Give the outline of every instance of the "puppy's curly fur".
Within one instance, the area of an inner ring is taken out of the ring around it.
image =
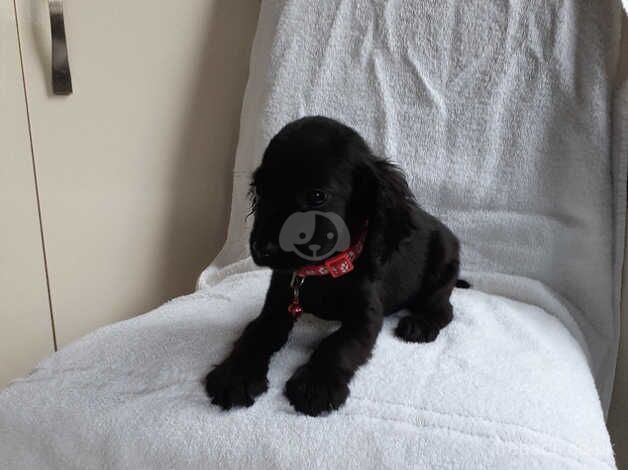
[[[417,205],[402,172],[391,163],[374,155],[365,142],[354,130],[334,120],[318,116],[302,118],[287,125],[272,139],[252,180],[252,208],[255,218],[250,240],[252,256],[256,263],[274,269],[261,314],[247,326],[228,357],[207,375],[206,390],[213,402],[225,409],[252,405],[256,397],[267,389],[266,377],[271,356],[284,345],[295,320],[286,309],[293,297],[290,285],[291,275],[297,268],[310,263],[293,253],[282,252],[276,243],[283,221],[294,212],[314,210],[334,212],[343,218],[354,237],[368,220],[368,230],[363,252],[350,273],[335,279],[328,276],[307,278],[301,289],[301,302],[305,310],[323,318],[340,321],[340,328],[320,343],[307,363],[298,368],[285,387],[285,395],[297,411],[314,416],[339,408],[349,396],[349,383],[357,368],[368,360],[385,316],[402,309],[409,311],[398,322],[395,332],[401,339],[411,342],[431,342],[452,319],[450,295],[458,280],[459,266],[459,242],[445,225]],[[459,287],[469,287],[464,281],[460,281]]]

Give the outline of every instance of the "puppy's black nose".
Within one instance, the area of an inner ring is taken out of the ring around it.
[[[253,249],[260,258],[267,258],[275,255],[279,253],[279,246],[276,244],[271,242],[267,242],[260,246],[258,243],[253,243]]]

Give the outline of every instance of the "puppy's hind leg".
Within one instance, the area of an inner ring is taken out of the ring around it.
[[[452,291],[456,285],[458,274],[458,261],[453,261],[445,266],[440,276],[431,276],[425,283],[421,293],[406,306],[410,311],[410,315],[401,318],[395,330],[395,334],[402,339],[409,342],[430,342],[435,340],[442,328],[449,324],[453,317],[453,309],[449,299]]]

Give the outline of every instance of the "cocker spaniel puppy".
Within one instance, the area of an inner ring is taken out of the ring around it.
[[[205,385],[212,402],[224,408],[252,405],[255,398],[267,389],[267,373],[271,356],[284,345],[295,322],[302,311],[342,323],[340,328],[320,342],[307,363],[298,368],[285,387],[285,395],[297,411],[314,416],[336,409],[345,402],[349,394],[349,383],[357,368],[368,360],[385,316],[403,309],[408,310],[396,326],[395,335],[408,342],[431,342],[452,319],[451,292],[455,286],[468,287],[465,281],[459,281],[459,242],[445,225],[418,206],[401,171],[391,163],[374,155],[356,131],[334,120],[319,116],[302,118],[287,125],[273,138],[265,151],[261,165],[254,173],[251,188],[254,223],[250,239],[250,250],[255,263],[272,268],[272,277],[261,314],[247,326],[228,357],[207,375]]]

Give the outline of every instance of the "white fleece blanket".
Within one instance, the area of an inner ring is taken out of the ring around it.
[[[604,407],[610,402],[619,336],[619,295],[626,201],[626,151],[611,153],[613,134],[628,134],[626,123],[613,129],[611,115],[620,40],[621,4],[616,0],[516,0],[507,2],[480,0],[373,1],[369,0],[263,0],[253,51],[236,158],[232,211],[227,245],[199,284],[208,283],[214,270],[248,256],[247,185],[270,138],[287,122],[307,114],[321,114],[334,117],[358,129],[378,154],[394,160],[406,171],[420,205],[444,220],[462,241],[462,267],[466,276],[487,291],[538,304],[560,318],[590,353],[590,363]],[[552,290],[556,302],[549,306],[534,294],[537,281]],[[519,281],[505,283],[497,273],[515,276]],[[568,315],[554,308],[567,305]]]
[[[253,270],[245,261],[223,272],[223,279],[212,287],[172,301],[149,314],[96,331],[43,362],[30,376],[17,381],[0,394],[0,467],[10,469],[350,469],[415,468],[576,469],[589,470],[614,468],[613,455],[591,374],[581,347],[557,319],[537,307],[474,290],[455,290],[453,297],[455,320],[430,344],[404,344],[391,334],[397,318],[387,320],[369,363],[359,370],[351,385],[352,394],[343,408],[327,417],[313,418],[296,414],[282,394],[282,386],[298,365],[306,361],[312,347],[338,324],[325,322],[306,314],[298,321],[287,345],[273,359],[269,373],[270,389],[251,408],[226,412],[208,404],[201,382],[206,371],[224,357],[246,323],[258,313],[269,278],[267,271]]]

